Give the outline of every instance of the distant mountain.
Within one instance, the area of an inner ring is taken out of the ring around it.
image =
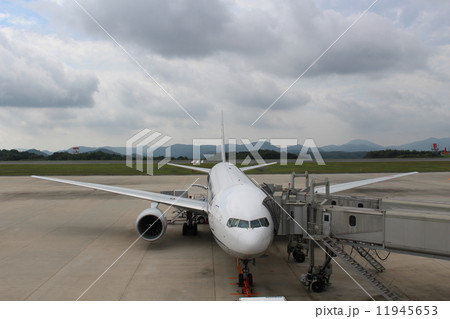
[[[385,149],[385,147],[374,143],[367,140],[355,139],[343,145],[330,145],[322,147],[319,147],[320,151],[329,152],[365,152],[383,150]]]
[[[170,146],[171,148],[171,156],[175,158],[181,156],[185,156],[192,159],[193,151],[193,146],[189,144],[174,144]],[[203,154],[212,154],[216,153],[216,145],[202,145],[200,148],[200,152]],[[101,149],[106,149],[119,154],[126,155],[126,147],[114,147],[106,146]],[[168,146],[164,147],[161,147],[154,151],[154,157],[165,156],[165,153]],[[265,142],[260,149],[266,149],[279,151],[279,148],[270,144],[269,142]],[[241,152],[248,151],[245,145],[236,145],[236,151]],[[79,153],[90,151],[91,148],[80,147]],[[298,149],[297,153],[301,148],[301,145],[299,149],[298,146],[293,147]],[[226,147],[228,153],[229,148],[227,143]],[[135,154],[137,150],[133,149],[133,154]],[[288,152],[292,152],[290,148],[288,148]],[[145,155],[145,149],[144,152]]]
[[[122,155],[121,153],[117,152],[114,151],[108,148],[105,147],[96,149],[93,151],[88,152],[88,153],[93,152],[97,152],[99,151],[107,154]]]
[[[426,151],[430,151],[433,143],[437,143],[439,148],[439,149],[443,150],[446,146],[447,150],[450,150],[450,138],[429,138],[424,140],[411,143],[405,144],[398,146],[390,146],[386,148],[388,149],[409,150]]]
[[[81,153],[92,152],[104,147],[97,148],[99,147],[94,147],[78,146],[74,146],[77,147],[78,147],[78,153]],[[74,147],[72,147],[70,148],[65,150],[61,150],[57,152],[64,152],[73,154],[75,150],[74,151]]]
[[[367,140],[357,139],[352,140],[347,143],[340,145],[330,145],[319,147],[320,152],[329,153],[329,157],[344,158],[350,156],[349,158],[356,156],[360,157],[363,152],[376,151],[390,149],[427,151],[431,149],[433,143],[437,143],[442,150],[445,146],[450,151],[450,138],[429,138],[424,140],[398,146],[383,146]],[[100,150],[106,153],[126,155],[126,147],[113,147],[109,146],[95,147],[79,146],[78,152],[81,153],[91,152]],[[183,156],[191,159],[193,155],[193,146],[189,144],[174,144],[170,146],[171,150],[171,156],[175,158]],[[216,145],[202,145],[200,149],[201,154],[212,154],[216,153]],[[279,152],[280,148],[265,141],[259,149],[262,150],[271,150]],[[153,153],[154,157],[165,156],[166,150],[168,146],[157,148]],[[289,146],[287,150],[290,153],[298,154],[302,149],[302,145],[296,145],[294,146]],[[236,147],[236,152],[244,152],[248,151],[245,145],[239,143]],[[73,147],[60,152],[73,153]],[[226,145],[227,151],[229,150],[229,145]],[[133,149],[133,155],[137,151]],[[146,149],[143,154],[146,155]],[[352,154],[345,154],[347,153],[354,153]]]
[[[47,157],[50,155],[42,151],[35,149],[30,149],[25,151],[25,152],[31,153],[37,155]]]

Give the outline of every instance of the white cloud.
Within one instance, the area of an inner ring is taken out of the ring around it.
[[[265,6],[256,7],[237,1],[202,0],[194,2],[182,0],[176,2],[139,0],[125,6],[121,0],[101,0],[83,4],[84,8],[112,35],[121,43],[137,46],[144,51],[151,54],[157,54],[170,58],[196,58],[213,57],[220,53],[228,55],[238,55],[247,65],[262,71],[284,76],[298,76],[313,61],[358,17],[361,12],[345,15],[334,10],[319,10],[313,1],[266,2]],[[419,42],[410,34],[396,28],[390,20],[369,11],[308,74],[359,73],[390,71],[400,69],[416,68],[422,66],[426,58],[426,52]],[[48,4],[39,10],[50,15],[57,26],[67,27],[68,23],[78,30],[98,39],[106,39],[107,35],[85,14],[76,6],[53,6]]]
[[[43,37],[9,28],[1,28],[0,33],[0,106],[35,107],[89,107],[93,105],[93,95],[97,90],[98,81],[94,75],[73,69],[61,61],[47,56],[42,48],[46,48],[48,42],[57,41],[48,37]]]
[[[237,137],[283,137],[314,138],[320,145],[344,143],[355,138],[365,138],[384,145],[407,142],[427,137],[448,135],[445,124],[449,122],[447,90],[450,70],[448,24],[444,17],[449,7],[447,3],[433,0],[434,7],[419,1],[378,4],[368,13],[254,126],[249,126],[306,68],[325,49],[343,32],[370,3],[366,1],[355,5],[345,1],[320,1],[320,7],[313,1],[202,1],[196,2],[174,1],[136,1],[124,5],[123,1],[82,2],[90,12],[164,88],[200,122],[200,128],[158,87],[71,1],[34,1],[27,6],[42,18],[37,19],[15,13],[0,13],[0,19],[23,19],[31,21],[49,21],[39,28],[3,27],[0,36],[0,102],[3,115],[0,119],[1,130],[13,138],[0,140],[4,147],[35,147],[61,149],[73,145],[121,145],[135,132],[147,126],[174,137],[174,142],[190,142],[191,137],[219,136],[219,113],[224,108],[228,134]]]
[[[0,21],[4,20],[8,20],[11,16],[10,14],[6,13],[0,13]]]

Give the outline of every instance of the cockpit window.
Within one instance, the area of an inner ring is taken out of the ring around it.
[[[227,222],[227,226],[230,227],[238,227],[238,225],[240,221],[239,219],[231,218],[229,218]]]
[[[248,228],[249,226],[249,222],[245,220],[240,220],[238,226],[240,228]]]
[[[268,222],[267,218],[262,218],[258,220],[260,221],[262,226],[265,227],[269,227],[269,220]]]
[[[250,221],[237,219],[235,218],[229,218],[227,222],[227,226],[230,227],[248,228],[252,228],[269,227],[269,222],[267,218],[262,218]]]
[[[251,228],[257,228],[261,227],[261,224],[259,219],[255,219],[257,220],[252,220],[251,223]]]

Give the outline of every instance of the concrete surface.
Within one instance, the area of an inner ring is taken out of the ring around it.
[[[240,291],[237,285],[237,267],[234,259],[222,251],[214,241],[207,225],[200,225],[198,237],[182,237],[181,224],[171,225],[161,241],[150,243],[138,239],[135,229],[136,216],[150,204],[145,201],[107,193],[25,177],[0,177],[0,300],[76,300],[81,296],[80,300],[238,300]],[[277,238],[265,257],[259,258],[251,270],[255,279],[255,292],[260,296],[284,296],[289,300],[371,300],[336,264],[330,285],[322,294],[311,293],[300,284],[300,275],[307,271],[307,263],[299,264],[287,261],[286,238]],[[387,270],[379,277],[406,300],[450,300],[450,261],[395,254],[391,254],[384,264]],[[450,205],[450,173],[423,173],[344,192],[348,194],[394,199],[404,201],[418,201]],[[205,176],[89,176],[83,177],[77,176],[70,179],[155,191],[186,188],[199,177],[198,183],[206,184]],[[369,178],[385,174],[337,174],[324,176],[337,183]],[[255,180],[288,185],[290,175],[254,175]],[[357,275],[349,271],[375,299],[378,295]],[[195,188],[193,192],[202,193],[201,188]],[[304,181],[298,179],[299,186]]]

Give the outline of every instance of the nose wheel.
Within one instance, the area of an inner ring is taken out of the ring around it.
[[[245,259],[239,259],[238,262],[239,277],[238,278],[238,286],[242,288],[242,294],[246,295],[247,297],[251,297],[253,290],[252,292],[253,282],[253,276],[250,272],[249,266],[248,265],[251,260]],[[254,258],[252,261],[254,265]]]

